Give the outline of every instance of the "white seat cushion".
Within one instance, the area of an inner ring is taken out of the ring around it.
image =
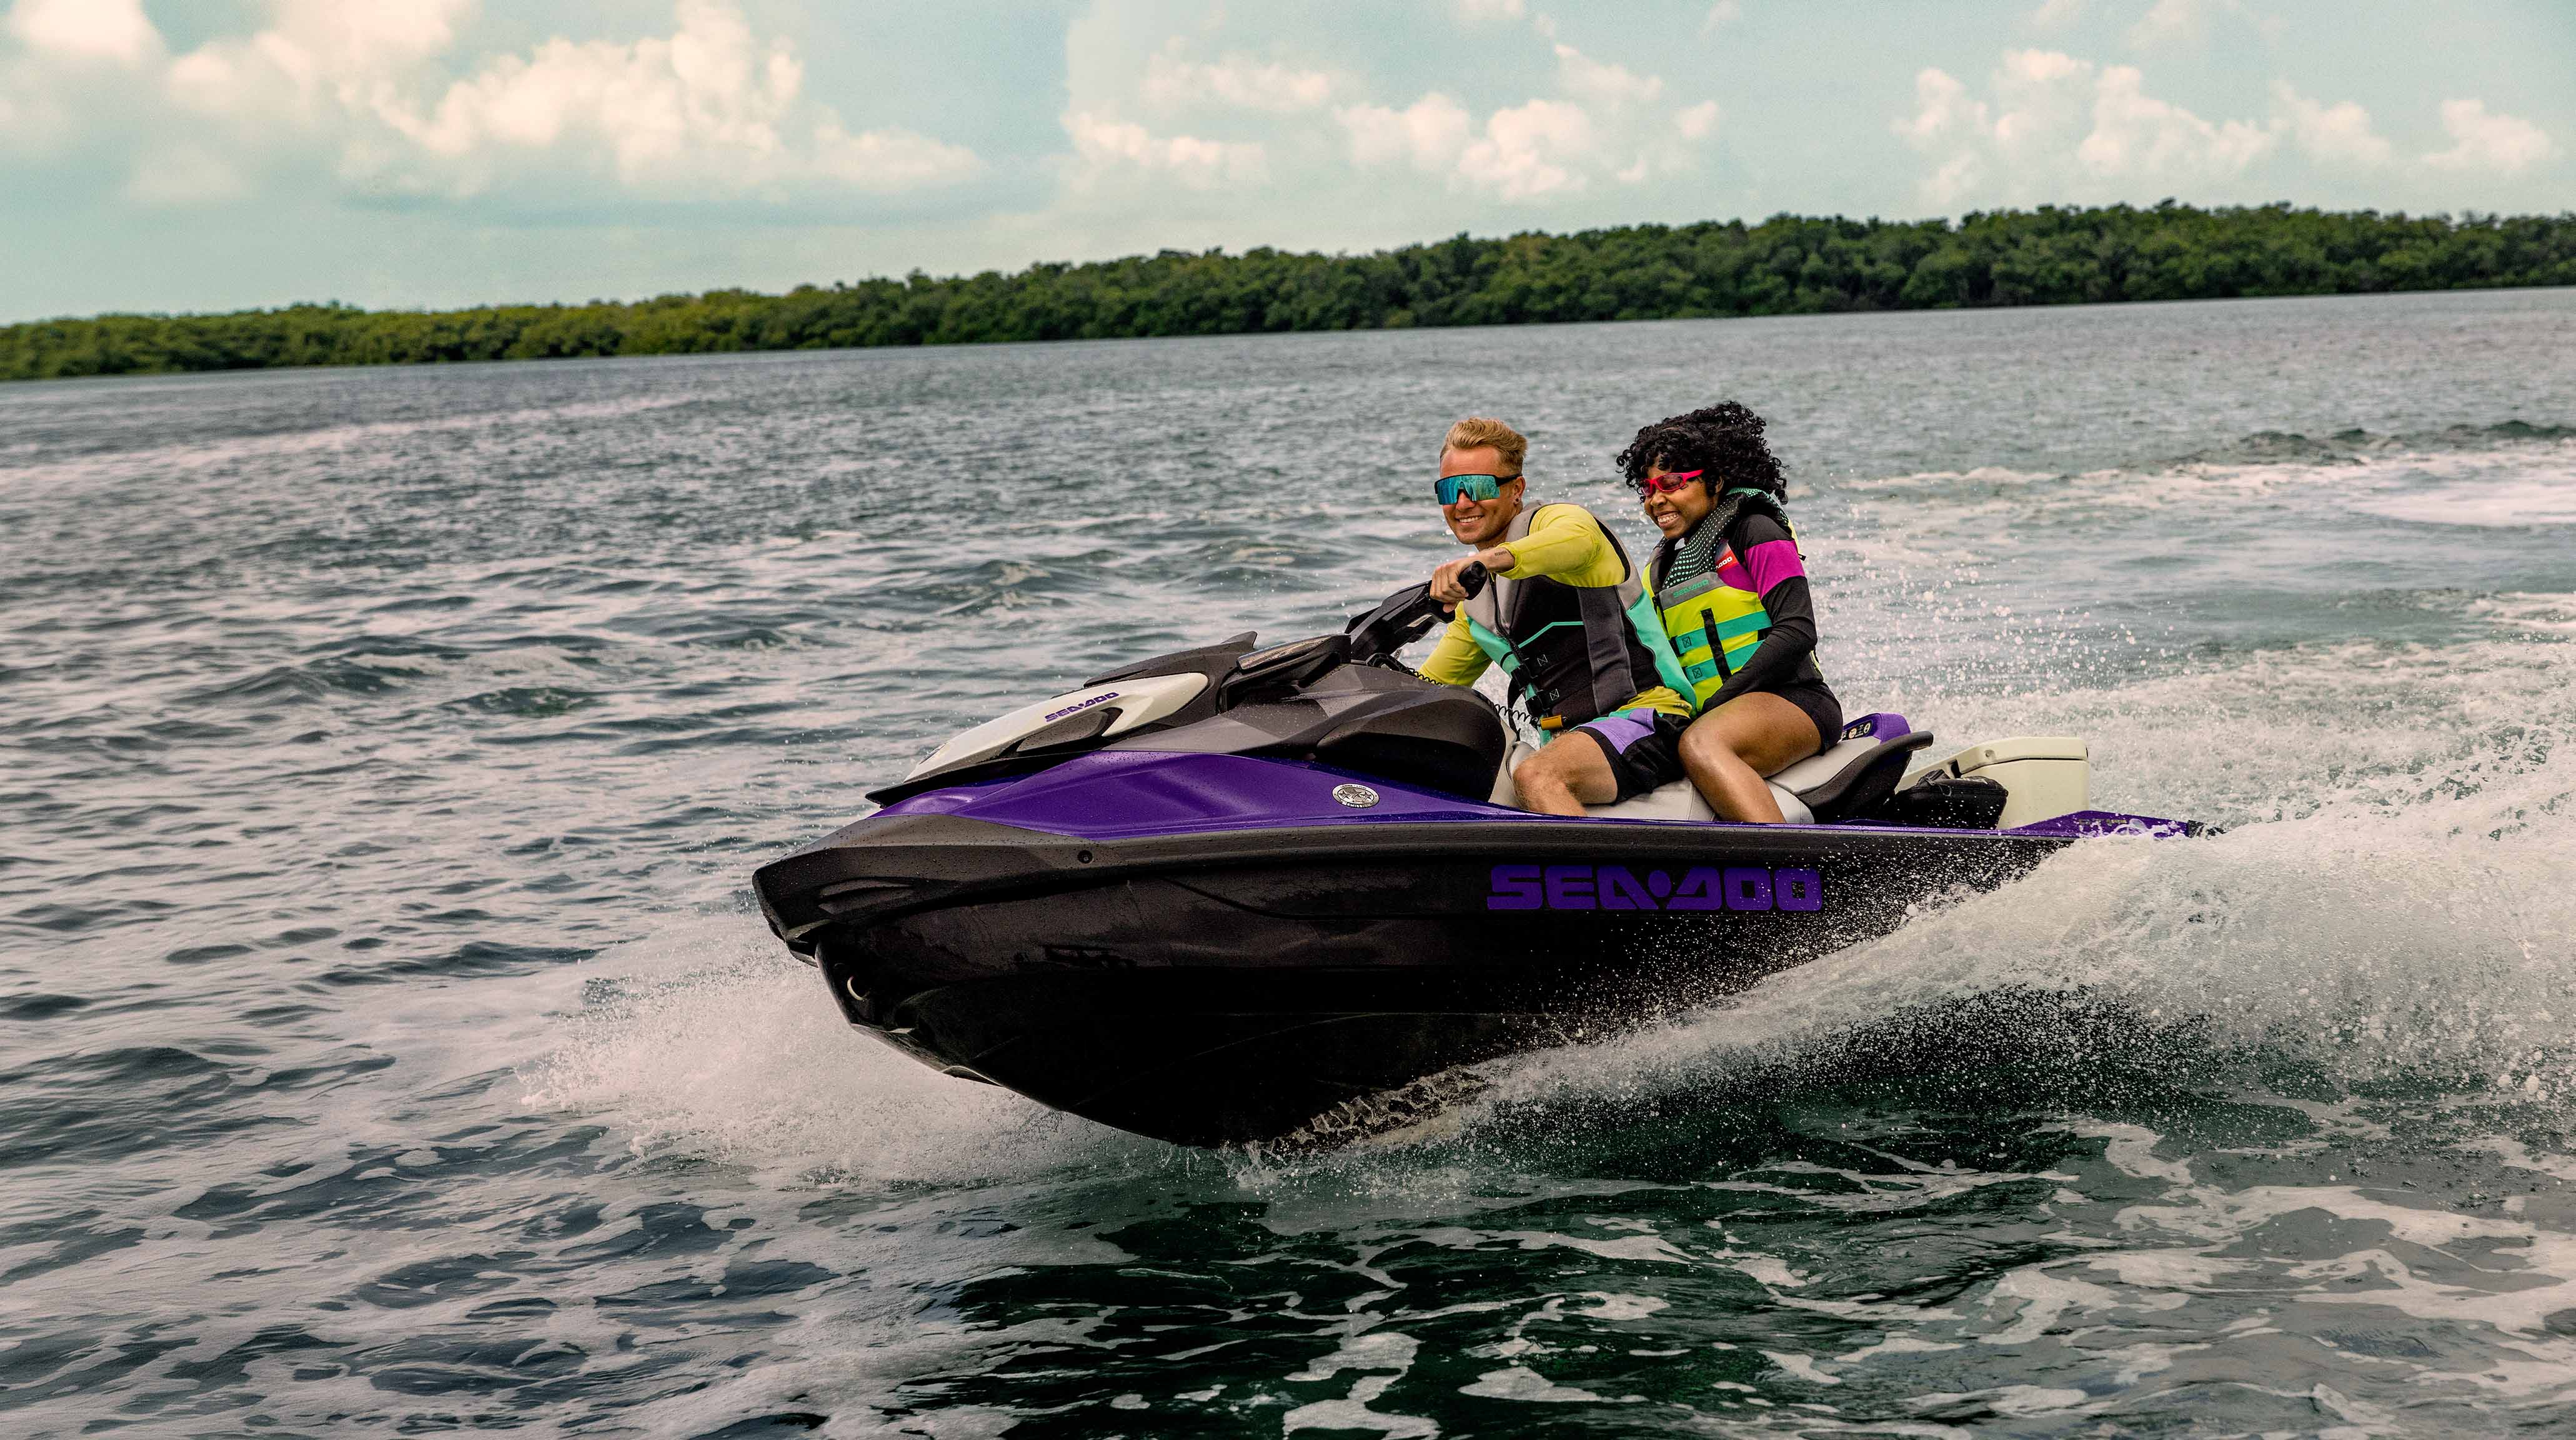
[[[1822,785],[1839,774],[1845,765],[1876,748],[1879,742],[1873,736],[1842,741],[1818,754],[1793,764],[1769,777],[1772,785],[1798,795]]]
[[[1716,819],[1714,811],[1687,778],[1671,782],[1652,791],[1615,804],[1586,807],[1587,815],[1598,818],[1707,821]]]

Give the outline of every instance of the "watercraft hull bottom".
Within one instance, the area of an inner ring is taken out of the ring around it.
[[[863,1027],[942,1069],[999,1084],[1056,1109],[1118,1128],[1178,1143],[1205,1146],[1275,1139],[1344,1102],[1396,1088],[1441,1069],[1580,1038],[1581,1030],[1556,1015],[1441,1009],[1319,1010],[1293,986],[1197,983],[1203,976],[1114,976],[1107,984],[1006,980],[950,987],[918,996],[897,1009],[892,1027]],[[953,1065],[947,1056],[972,1054],[976,1066]]]
[[[1989,888],[2036,865],[2058,843],[2013,837],[1769,830],[1641,826],[1607,837],[1595,826],[1581,847],[1551,843],[1553,827],[1529,826],[1490,846],[1431,845],[1391,855],[1309,853],[1275,842],[1224,863],[1155,863],[1069,885],[1060,868],[1040,876],[1041,893],[977,893],[953,903],[821,926],[811,949],[845,1017],[936,1068],[1002,1085],[1057,1109],[1160,1139],[1202,1146],[1276,1139],[1331,1108],[1465,1063],[1586,1038],[1713,1001],[1783,969],[1893,928],[1924,901],[1958,887]],[[1129,859],[1101,845],[1098,868]]]

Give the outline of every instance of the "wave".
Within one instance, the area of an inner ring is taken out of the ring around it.
[[[779,953],[752,915],[731,913],[677,920],[647,940],[614,949],[586,968],[580,1009],[561,1018],[556,1045],[521,1071],[527,1105],[609,1119],[636,1157],[681,1157],[741,1167],[775,1185],[910,1182],[977,1184],[1020,1179],[1114,1157],[1150,1155],[1164,1147],[1054,1112],[999,1088],[941,1076],[846,1026],[814,970]]]
[[[1815,1087],[1883,1084],[1922,1101],[2085,1101],[2198,1082],[2343,1095],[2391,1091],[2493,1096],[2561,1108],[2576,1100],[2576,895],[2564,881],[2576,856],[2576,687],[2555,644],[2493,642],[2445,649],[2339,645],[2241,656],[2235,663],[2099,690],[1921,707],[1946,731],[2043,730],[2092,738],[2098,803],[2225,820],[2236,828],[2196,841],[2087,840],[2000,892],[1959,896],[1888,936],[1779,976],[1719,1008],[1610,1042],[1493,1067],[1469,1125],[1518,1132],[1597,1123],[1605,1108],[1691,1109]],[[2523,609],[2563,617],[2564,599],[2524,597]]]
[[[1989,523],[2007,515],[2020,522],[2103,513],[2147,513],[2194,508],[2234,508],[2318,493],[2357,511],[2416,523],[2497,527],[2576,523],[2576,427],[2511,420],[2484,426],[2457,425],[2398,436],[2353,429],[2318,439],[2294,432],[2258,431],[2231,442],[2161,459],[2080,472],[2020,469],[2000,464],[1841,479],[1834,487],[1860,505],[1902,495],[1938,495],[1954,510],[1950,520]]]
[[[2482,425],[2464,423],[2386,434],[2355,427],[2317,438],[2293,431],[2265,430],[2252,432],[2232,442],[2177,455],[2161,469],[2188,465],[2336,460],[2358,461],[2398,451],[2448,451],[2491,448],[2531,442],[2549,443],[2576,438],[2576,426],[2533,422],[2515,418]]]

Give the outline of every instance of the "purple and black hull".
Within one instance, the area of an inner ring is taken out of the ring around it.
[[[1060,1110],[1161,1139],[1205,1146],[1277,1138],[1333,1106],[1463,1064],[1650,1020],[1738,991],[1773,973],[1894,929],[1914,907],[1954,890],[2001,886],[2080,836],[2166,823],[2086,814],[2010,832],[1861,825],[1769,826],[1548,818],[1303,761],[1240,755],[1101,751],[1031,775],[920,792],[758,872],[754,882],[773,930],[818,966],[847,1019],[935,1067],[999,1084]]]

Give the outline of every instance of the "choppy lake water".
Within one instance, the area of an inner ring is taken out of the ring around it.
[[[411,1433],[457,1427],[665,1436],[1253,1434],[2494,1434],[2576,1429],[2576,291],[242,375],[0,389],[0,1430],[14,1435]],[[1826,666],[1851,710],[1899,709],[1948,738],[2078,732],[2092,740],[2098,803],[2230,826],[2198,842],[2086,841],[2031,875],[1676,1025],[1517,1063],[1430,1137],[1292,1162],[1168,1149],[926,1071],[841,1026],[815,978],[771,943],[747,897],[749,869],[839,824],[947,731],[1127,658],[1250,627],[1283,638],[1324,628],[1450,553],[1423,491],[1443,426],[1473,410],[1521,423],[1541,493],[1592,502],[1643,541],[1608,458],[1637,424],[1727,395],[1772,417],[1821,601]]]

